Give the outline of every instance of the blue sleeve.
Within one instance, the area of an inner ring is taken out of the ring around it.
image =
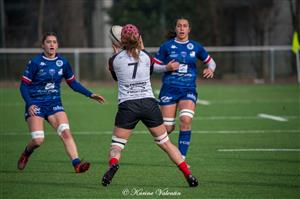
[[[36,73],[36,72],[38,69],[37,65],[32,61],[30,60],[27,65],[22,75],[21,80],[26,83],[29,84],[31,84],[32,80],[34,77]]]
[[[67,82],[70,80],[72,80],[74,78],[74,74],[72,69],[71,66],[68,61],[65,61],[64,65],[62,66],[64,67],[63,70],[63,75]]]
[[[91,97],[92,93],[93,92],[91,92],[83,86],[77,81],[73,72],[71,66],[68,61],[65,61],[63,75],[66,80],[66,81],[71,88],[76,92],[78,92],[88,97]]]
[[[162,62],[158,64],[165,64],[167,57],[167,49],[165,44],[162,44],[159,49],[159,50],[155,56],[156,61]]]
[[[20,90],[22,97],[25,102],[27,107],[32,106],[30,105],[34,105],[33,104],[30,97],[28,88],[28,84],[27,84],[22,81],[21,80],[20,86]]]
[[[207,59],[209,55],[208,54],[207,52],[202,45],[199,44],[198,46],[197,53],[196,55],[198,59],[199,59],[203,62]]]
[[[91,92],[83,86],[76,80],[74,79],[73,81],[69,82],[68,83],[68,84],[73,90],[82,94],[88,97],[91,97],[92,93],[93,92]]]

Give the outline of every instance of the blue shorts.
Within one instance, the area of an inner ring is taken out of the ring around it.
[[[159,98],[159,105],[167,105],[174,104],[180,101],[181,100],[190,100],[196,103],[198,94],[197,93],[196,88],[186,88],[174,87],[167,85],[163,85],[160,91]]]
[[[36,105],[38,107],[36,111],[36,116],[38,116],[43,118],[47,120],[48,117],[58,112],[64,111],[64,107],[63,107],[61,102],[59,101],[57,102],[39,103],[34,103],[34,105]],[[30,108],[26,106],[25,109],[25,119],[26,121],[28,117],[30,117],[29,113],[28,112],[28,108]]]

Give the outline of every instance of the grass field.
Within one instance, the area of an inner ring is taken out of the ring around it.
[[[102,187],[100,180],[107,167],[107,153],[111,140],[111,133],[117,106],[116,102],[117,94],[116,87],[110,87],[90,88],[105,96],[107,101],[104,105],[100,105],[66,88],[63,89],[63,101],[70,120],[70,124],[81,156],[92,163],[92,168],[85,174],[75,174],[69,160],[64,151],[63,145],[54,131],[45,123],[45,130],[46,134],[45,143],[32,156],[25,170],[21,172],[16,169],[16,162],[30,137],[23,116],[24,105],[17,88],[0,89],[1,102],[0,159],[0,198],[10,199],[31,198],[169,198],[226,198],[230,199],[253,198],[283,198],[299,198],[300,194],[300,87],[295,85],[199,85],[199,99],[204,100],[198,104],[193,124],[192,142],[187,160],[190,165],[194,175],[198,177],[201,186],[194,188],[189,188],[182,175],[163,152],[155,145],[152,138],[146,131],[145,127],[141,125],[137,127],[124,151],[119,170],[112,183],[109,187]],[[169,136],[177,144],[177,131]],[[267,114],[268,118],[260,117],[259,114]],[[276,117],[271,116],[279,116],[283,121],[278,121]]]

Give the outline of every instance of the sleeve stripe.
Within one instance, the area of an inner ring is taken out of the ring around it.
[[[162,65],[163,63],[159,60],[155,58],[153,58],[153,62],[157,64]]]
[[[211,58],[212,57],[208,55],[208,57],[204,60],[204,64],[206,64],[210,62]]]
[[[67,83],[70,83],[75,80],[75,75],[73,75],[68,79],[66,79]]]
[[[31,84],[32,80],[25,76],[22,76],[21,80],[25,83],[27,84]]]

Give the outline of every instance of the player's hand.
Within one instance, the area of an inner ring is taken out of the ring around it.
[[[166,66],[166,70],[169,71],[173,71],[178,70],[180,64],[178,63],[180,62],[178,62],[173,59],[173,60],[170,61]]]
[[[91,96],[91,98],[99,102],[100,103],[104,103],[105,101],[104,97],[101,96],[93,93]]]
[[[38,106],[34,105],[32,105],[28,108],[28,112],[30,116],[36,116],[36,111],[38,110]]]
[[[213,78],[214,74],[214,71],[213,70],[209,68],[205,68],[203,71],[203,77],[208,78]]]
[[[116,44],[112,44],[112,46],[114,54],[118,53],[118,51],[119,53],[121,48],[120,47],[115,45]]]
[[[141,50],[144,50],[145,49],[143,41],[141,34],[139,39]]]

